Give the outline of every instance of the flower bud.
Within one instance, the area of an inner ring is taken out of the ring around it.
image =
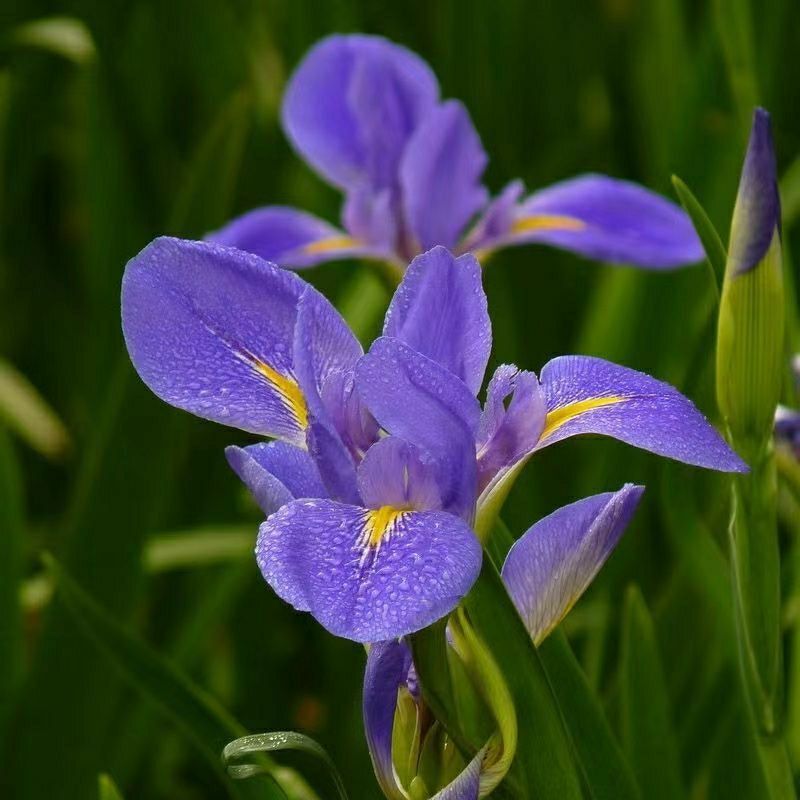
[[[730,242],[720,307],[717,352],[717,388],[718,404],[727,424],[734,444],[747,461],[756,457],[769,438],[781,388],[784,312],[780,233],[780,204],[777,185],[775,157],[768,113],[759,107],[755,113],[732,220]]]

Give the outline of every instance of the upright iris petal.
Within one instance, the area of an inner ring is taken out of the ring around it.
[[[536,523],[512,547],[502,568],[502,577],[535,643],[539,644],[569,611],[591,582],[616,545],[634,513],[645,487],[628,484],[617,492],[602,494],[584,499],[560,509]]]
[[[456,375],[476,394],[482,383],[491,348],[492,335],[487,302],[482,286],[480,265],[470,254],[456,259],[445,247],[436,247],[412,260],[386,312],[383,334],[399,339],[418,352],[439,363]]]

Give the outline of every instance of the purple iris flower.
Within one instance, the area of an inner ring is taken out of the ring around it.
[[[588,586],[615,546],[630,521],[645,488],[627,484],[620,491],[592,496],[557,510],[531,527],[512,547],[502,568],[502,577],[534,643],[539,644],[559,623]],[[399,691],[408,690],[417,713],[417,725],[423,728],[420,739],[424,741],[425,729],[433,724],[432,714],[415,688],[416,678],[410,649],[401,639],[374,644],[368,652],[363,691],[363,715],[367,740],[376,776],[383,792],[389,800],[400,800],[408,796],[408,786],[402,786],[393,761],[393,733]],[[456,800],[476,800],[480,795],[483,761],[490,749],[484,747],[468,762],[457,778],[432,797]],[[405,762],[418,754],[398,754]]]
[[[401,271],[412,257],[438,244],[457,252],[487,253],[501,247],[536,242],[576,252],[584,257],[666,270],[702,260],[704,251],[687,216],[676,205],[636,184],[596,174],[581,175],[526,196],[521,181],[512,181],[492,200],[481,180],[488,159],[466,109],[456,100],[441,100],[437,80],[428,65],[412,52],[383,38],[361,35],[327,37],[312,48],[293,75],[286,90],[282,112],[283,129],[295,150],[321,177],[345,194],[340,229],[307,213],[289,207],[270,206],[250,211],[209,236],[212,241],[246,250],[285,267],[300,268],[347,257],[362,257],[394,263]]]
[[[163,400],[197,415],[278,441],[228,449],[229,462],[256,497],[267,517],[258,534],[257,559],[264,577],[280,596],[299,610],[308,611],[332,633],[366,643],[394,639],[422,628],[450,612],[473,584],[481,565],[481,547],[474,531],[499,504],[522,465],[538,450],[575,434],[604,434],[678,461],[724,471],[745,471],[744,464],[687,398],[670,386],[641,373],[593,357],[556,357],[536,375],[507,365],[499,367],[489,383],[483,409],[477,398],[491,350],[491,328],[479,264],[471,254],[457,258],[440,246],[414,259],[388,308],[383,333],[366,354],[334,307],[300,278],[244,251],[211,243],[160,238],[128,263],[122,286],[123,329],[130,356],[143,381]]]

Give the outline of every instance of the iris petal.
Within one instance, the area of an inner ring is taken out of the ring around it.
[[[438,85],[435,77],[425,62],[408,50],[377,36],[350,35],[325,38],[311,50],[294,73],[285,93],[282,114],[283,122],[287,135],[301,155],[329,182],[345,191],[367,185],[376,190],[394,181],[398,162],[409,137],[421,118],[433,107],[438,98]]]
[[[489,194],[479,181],[487,163],[487,157],[467,111],[459,102],[451,100],[441,104],[425,117],[409,141],[400,166],[400,181],[406,220],[418,248],[426,250],[436,245],[455,246],[469,221],[486,203]]]
[[[671,386],[642,373],[596,358],[580,356],[563,356],[550,361],[541,371],[540,379],[546,402],[547,416],[538,449],[571,436],[583,434],[607,435],[639,448],[692,465],[728,472],[747,472],[747,467],[697,409],[692,402]]]
[[[471,587],[480,569],[481,547],[468,525],[451,514],[435,511],[398,513],[375,539],[376,511],[328,500],[296,500],[282,508],[261,525],[256,554],[263,575],[278,595],[298,609],[308,611],[333,634],[361,642],[372,642],[395,638],[423,628],[448,613]]]
[[[294,276],[250,254],[208,243],[187,241],[163,237],[151,243],[127,264],[122,287],[122,316],[125,339],[133,363],[145,383],[163,400],[196,415],[255,433],[281,438],[300,444],[304,437],[304,403],[294,376],[291,350],[297,302],[305,284]]]
[[[636,184],[601,175],[587,174],[558,183],[533,194],[520,205],[513,223],[504,235],[474,245],[489,248],[532,242],[539,242],[572,251],[591,259],[636,265],[654,269],[670,269],[699,261],[705,256],[702,246],[687,215],[676,204]]]
[[[482,287],[480,266],[471,254],[455,258],[445,247],[436,247],[412,260],[389,306],[384,325],[384,335],[400,339],[416,351],[441,364],[463,380],[475,394],[480,389],[491,350],[492,335],[486,296]]]
[[[293,499],[326,496],[326,491],[313,460],[306,451],[284,442],[260,443],[246,447],[229,446],[224,452],[231,467],[248,488],[261,509],[268,516]]]
[[[289,207],[271,206],[252,210],[234,219],[218,230],[207,235],[206,240],[252,253],[266,260],[288,268],[305,268],[327,261],[350,258],[380,258],[382,254],[362,240],[340,230],[313,215]]]
[[[620,491],[592,496],[561,508],[533,525],[511,548],[502,570],[502,576],[511,596],[535,643],[539,644],[563,618],[589,585],[616,545],[634,513],[645,487],[626,484]]]

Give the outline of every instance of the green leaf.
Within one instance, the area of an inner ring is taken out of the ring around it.
[[[23,656],[22,623],[20,601],[20,590],[23,574],[23,543],[24,539],[22,485],[12,445],[5,433],[0,428],[0,654],[0,741],[4,739],[5,728],[11,714],[22,672]]]
[[[86,25],[79,19],[67,16],[53,16],[32,21],[19,26],[12,32],[11,41],[16,45],[37,48],[63,57],[79,65],[87,63],[95,57],[95,46],[90,32]]]
[[[222,774],[219,753],[232,736],[239,737],[246,734],[244,728],[212,698],[145,644],[134,637],[116,620],[101,607],[78,585],[52,556],[45,554],[43,560],[57,582],[60,594],[67,610],[86,634],[136,688],[158,705],[197,746],[217,772]],[[285,794],[270,784],[270,791],[261,796],[280,800]],[[277,777],[275,767],[268,762],[262,766]]]
[[[506,780],[520,791],[519,797],[534,797],[538,800],[581,798],[580,782],[561,712],[538,654],[490,558],[485,558],[479,578],[463,604],[474,630],[488,648],[504,676],[518,715],[518,740],[516,757]]]
[[[325,749],[313,739],[300,733],[292,731],[284,731],[244,736],[226,745],[223,752],[223,760],[227,765],[229,774],[237,778],[243,778],[262,773],[265,768],[263,763],[247,764],[239,763],[245,758],[252,755],[284,750],[297,750],[316,757],[325,765],[341,800],[349,799],[340,775],[333,761]]]
[[[255,536],[255,525],[241,525],[212,526],[193,529],[188,531],[169,532],[156,535],[146,544],[144,558],[147,571],[155,573],[178,568],[193,568],[223,562],[240,561],[252,556],[253,545]]]
[[[70,439],[65,427],[58,416],[50,407],[31,383],[9,363],[0,358],[0,420],[16,433],[41,455],[51,459],[61,459],[70,449]]]
[[[672,184],[681,204],[691,220],[705,251],[707,262],[711,269],[711,275],[718,300],[723,284],[727,254],[722,241],[716,229],[702,206],[688,187],[677,175],[672,175]]]
[[[638,588],[631,586],[626,595],[622,637],[620,670],[621,736],[623,747],[637,777],[643,796],[649,800],[678,800],[685,796],[681,778],[678,750],[674,733],[668,696],[652,619]]]
[[[123,800],[123,796],[118,789],[113,780],[109,775],[103,774],[99,776],[98,783],[98,790],[99,800]]]
[[[788,231],[800,215],[800,156],[798,156],[784,173],[780,181],[780,191],[782,215],[784,230]]]
[[[611,729],[600,701],[592,691],[563,631],[559,627],[537,648],[566,721],[566,725],[576,751],[579,763],[582,769],[589,795],[596,800],[641,800],[641,796],[631,769]]]

